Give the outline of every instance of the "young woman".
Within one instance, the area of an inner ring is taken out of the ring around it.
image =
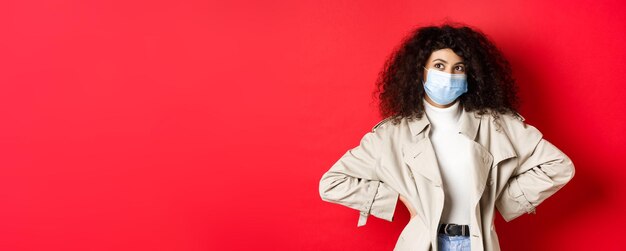
[[[534,213],[537,206],[560,189],[573,178],[575,170],[571,159],[543,137],[541,132],[527,123],[517,111],[518,101],[515,82],[509,64],[496,47],[483,33],[469,27],[446,24],[415,29],[389,58],[377,82],[381,113],[385,118],[364,135],[359,145],[347,151],[321,178],[319,188],[321,198],[326,201],[343,205],[360,211],[358,226],[363,226],[370,215],[392,222],[398,199],[402,201],[410,213],[410,220],[401,233],[394,250],[485,250],[500,250],[494,222],[496,208],[507,222],[525,213]]]

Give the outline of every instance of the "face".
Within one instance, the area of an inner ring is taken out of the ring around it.
[[[466,66],[461,57],[456,54],[453,50],[449,48],[445,48],[432,52],[429,58],[427,59],[425,67],[426,69],[423,68],[424,84],[427,80],[427,75],[428,71],[425,69],[437,70],[448,73],[453,74],[466,74]],[[434,106],[444,108],[452,106],[454,102],[445,105],[441,105],[434,102],[426,93],[425,100]]]
[[[452,49],[446,48],[432,52],[429,58],[427,59],[425,67],[428,69],[433,69],[453,74],[465,74],[466,68],[462,58],[455,53]],[[424,77],[424,83],[427,79],[427,70],[422,68]]]

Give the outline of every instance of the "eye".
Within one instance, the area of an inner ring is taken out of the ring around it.
[[[462,72],[466,71],[465,70],[465,67],[463,65],[459,65],[455,67],[455,70]]]
[[[440,69],[444,69],[446,67],[441,63],[437,63],[433,66],[436,68]],[[440,66],[442,67],[439,67]]]

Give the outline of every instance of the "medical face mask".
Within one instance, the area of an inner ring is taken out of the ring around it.
[[[446,105],[452,102],[457,98],[468,90],[467,85],[467,78],[465,74],[452,74],[433,69],[427,69],[424,67],[427,71],[427,80],[424,84],[424,88],[429,97],[438,104],[442,105]]]

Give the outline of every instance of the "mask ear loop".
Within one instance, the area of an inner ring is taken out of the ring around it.
[[[425,67],[426,66],[421,66],[426,70],[428,71],[430,70]],[[423,86],[425,83],[423,79],[421,81]]]

